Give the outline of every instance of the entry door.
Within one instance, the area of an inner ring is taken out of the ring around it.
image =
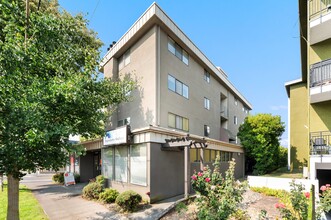
[[[97,152],[94,154],[93,161],[93,173],[94,177],[95,177],[101,174],[100,156],[100,154],[101,153]]]

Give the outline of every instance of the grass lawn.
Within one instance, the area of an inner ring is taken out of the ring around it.
[[[288,171],[286,166],[282,168],[280,168],[275,171],[274,171],[271,173],[263,175],[263,176],[270,177],[287,178],[295,179],[299,179],[303,178],[303,173],[302,169],[293,169],[292,171]]]
[[[19,203],[20,219],[25,220],[43,220],[48,219],[46,215],[44,214],[43,210],[34,196],[31,191],[23,185],[20,185],[19,196]],[[0,188],[0,219],[6,219],[7,211],[7,185],[4,185],[4,190],[2,193]]]

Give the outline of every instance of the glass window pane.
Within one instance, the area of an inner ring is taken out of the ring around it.
[[[188,98],[188,92],[189,94],[188,88],[189,87],[184,84],[183,85],[183,96],[186,98]]]
[[[190,149],[190,162],[195,162],[197,159],[197,149]]]
[[[127,182],[127,160],[128,148],[125,146],[121,146],[119,147],[115,147],[115,179],[116,181]]]
[[[215,161],[216,157],[216,151],[215,150],[211,150],[211,160],[214,161]]]
[[[181,95],[182,95],[183,89],[183,84],[179,81],[176,80],[176,92]]]
[[[187,52],[183,50],[183,55],[182,60],[187,66],[188,64],[189,60],[188,62],[189,59],[188,54]]]
[[[103,150],[102,157],[102,175],[109,179],[111,179],[113,178],[112,173],[113,175],[113,149],[112,147],[110,148],[101,149]]]
[[[168,50],[175,55],[175,42],[171,39],[169,37],[168,42]]]
[[[204,161],[207,162],[211,162],[210,154],[210,150],[206,149],[205,151],[204,149]]]
[[[176,82],[175,78],[170,75],[168,75],[168,89],[169,89],[175,92],[176,90]]]
[[[147,170],[146,145],[134,145],[136,146],[131,146],[130,156],[131,174],[131,183],[136,184],[147,186]]]
[[[169,113],[168,116],[168,126],[174,128],[176,128],[176,116],[173,114]]]
[[[181,61],[182,59],[182,48],[178,45],[176,43],[175,48],[175,53],[176,57],[178,57]]]
[[[123,120],[119,120],[117,124],[117,127],[120,127],[124,125],[123,123],[125,122]]]
[[[189,131],[189,120],[187,118],[183,118],[183,130],[185,131]]]
[[[179,116],[176,116],[176,128],[179,129],[183,129],[183,118]]]
[[[225,152],[221,151],[221,162],[225,162]]]

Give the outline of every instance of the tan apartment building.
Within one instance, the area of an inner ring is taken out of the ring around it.
[[[224,172],[228,167],[228,163],[233,157],[236,161],[235,175],[239,178],[244,176],[245,163],[243,149],[238,142],[236,136],[239,127],[252,108],[251,104],[231,83],[222,69],[214,65],[156,3],[153,3],[118,41],[110,46],[109,50],[102,60],[100,67],[105,76],[115,79],[128,76],[138,81],[139,87],[132,92],[133,101],[118,105],[107,128],[107,134],[103,141],[99,140],[86,142],[85,146],[88,151],[86,156],[81,158],[80,163],[81,179],[87,179],[101,173],[108,179],[108,185],[121,191],[132,189],[138,192],[152,202],[190,192],[190,177],[194,170],[199,170],[206,165],[211,166],[217,155],[221,156],[221,167]]]
[[[311,179],[318,179],[320,184],[330,183],[331,179],[331,94],[331,0],[299,0],[300,32],[301,64],[301,78],[287,83],[285,85],[287,91],[289,103],[288,123],[289,127],[289,163],[292,168],[308,167],[307,172],[303,173]]]

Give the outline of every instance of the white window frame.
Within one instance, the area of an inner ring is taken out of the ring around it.
[[[170,52],[183,62],[184,64],[189,65],[189,56],[187,51],[186,51],[172,39],[169,36],[168,38],[168,48],[169,52]]]
[[[168,85],[168,89],[186,98],[187,100],[189,97],[189,87],[185,84],[180,81],[174,77],[172,75],[168,74],[168,82],[167,80]],[[169,80],[169,79],[173,80],[174,78],[175,82],[175,87],[174,89],[169,86],[170,85]]]
[[[172,113],[168,112],[168,127],[173,128],[184,131],[189,131],[189,119]],[[171,125],[170,126],[169,120],[171,115],[172,118],[174,115],[175,119],[175,127]],[[187,121],[188,127],[187,125],[187,129],[183,129],[185,128],[185,121]]]
[[[131,145],[130,148],[130,183],[132,184],[144,186],[147,186],[147,145],[145,144],[139,144],[137,145]],[[141,156],[136,158],[133,155],[133,148],[136,147],[144,147],[144,155]],[[145,177],[141,178],[145,180],[142,181],[136,181],[134,177],[133,179],[133,176],[141,177],[141,173]],[[134,160],[133,160],[134,158],[136,159]]]
[[[204,108],[208,110],[210,110],[210,100],[208,98],[204,97]]]
[[[204,80],[208,83],[210,83],[210,73],[205,70],[204,73]]]

